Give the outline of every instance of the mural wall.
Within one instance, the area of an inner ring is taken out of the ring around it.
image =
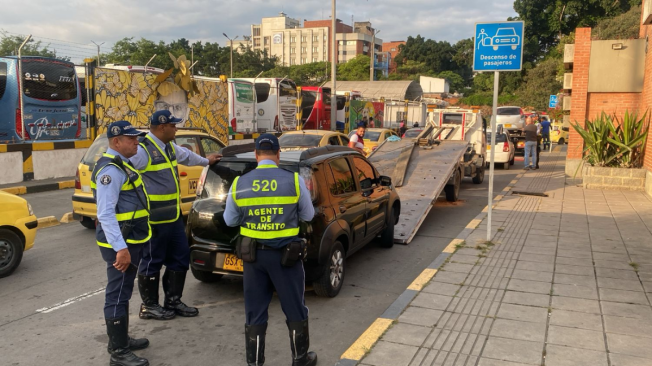
[[[228,145],[228,102],[227,85],[218,79],[210,80],[203,78],[193,80],[195,88],[192,94],[180,88],[175,88],[175,84],[167,81],[159,82],[160,76],[151,74],[135,73],[121,70],[96,68],[94,76],[94,89],[96,105],[97,134],[105,132],[108,124],[121,120],[128,120],[133,126],[148,128],[149,124],[149,118],[154,111],[168,109],[177,117],[184,119],[179,127],[191,127],[202,128],[222,142]]]
[[[350,107],[349,111],[350,115],[349,121],[349,129],[351,130],[356,128],[358,123],[364,120],[369,120],[369,117],[373,117],[374,121],[374,127],[378,128],[383,127],[384,117],[384,102],[376,102],[360,100],[352,100],[350,103]]]

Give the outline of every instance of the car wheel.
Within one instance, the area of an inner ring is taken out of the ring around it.
[[[484,168],[480,168],[482,169],[476,169],[476,174],[473,178],[472,180],[474,184],[480,184],[483,182],[484,178]]]
[[[321,275],[317,280],[313,282],[313,288],[317,295],[323,297],[334,297],[338,294],[342,287],[345,273],[345,253],[342,245],[339,241],[335,241],[332,246],[328,262],[323,267],[321,271]]]
[[[8,276],[16,269],[22,260],[24,248],[24,244],[20,237],[12,231],[4,229],[0,229],[0,278]]]
[[[220,274],[211,273],[213,272],[197,270],[191,266],[191,270],[194,277],[198,280],[205,283],[213,283],[218,281],[224,276]]]
[[[510,162],[506,162],[504,163],[503,164],[503,169],[505,170],[509,170],[510,168],[510,164],[511,166]]]
[[[394,229],[396,221],[395,218],[395,211],[393,207],[390,211],[390,214],[387,220],[387,226],[383,231],[380,239],[379,246],[383,248],[391,248],[394,244]]]
[[[515,163],[515,156],[514,154],[509,162],[510,165],[514,165]]]
[[[83,216],[82,217],[80,221],[81,225],[88,229],[92,229],[95,230],[96,226],[95,220],[89,217]]]
[[[558,141],[559,146],[560,145],[563,145],[565,142],[564,138],[560,138]]]
[[[459,192],[461,184],[461,175],[459,172],[459,170],[455,170],[454,174],[455,174],[454,180],[453,184],[449,184],[444,187],[444,191],[446,196],[447,201],[451,202],[455,202],[458,200],[459,196]]]

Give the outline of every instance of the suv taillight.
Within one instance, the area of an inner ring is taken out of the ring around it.
[[[79,168],[77,168],[75,178],[75,189],[81,189],[80,175]]]
[[[506,141],[505,140],[503,147],[503,152],[509,152],[509,143]]]
[[[307,188],[310,192],[311,196],[311,198],[313,201],[317,198],[316,185],[315,187],[316,184],[313,173],[312,174],[312,169],[308,167],[301,167],[300,170],[299,175],[303,178]]]
[[[196,191],[196,196],[200,198],[202,194],[205,181],[209,167],[210,166],[205,166],[207,167],[204,167],[198,181]]]

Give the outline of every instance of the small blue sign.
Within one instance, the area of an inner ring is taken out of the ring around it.
[[[523,37],[524,23],[520,21],[512,22],[484,23],[476,23],[475,36],[474,60],[473,71],[519,71],[522,69]]]
[[[549,106],[549,108],[556,108],[558,103],[558,99],[557,95],[550,95]]]

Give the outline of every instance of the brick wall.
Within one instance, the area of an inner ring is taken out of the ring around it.
[[[382,45],[382,51],[384,52],[388,52],[390,53],[392,62],[389,66],[389,71],[390,73],[394,73],[396,71],[397,65],[395,61],[395,57],[398,55],[399,51],[399,45],[404,44],[407,42],[405,41],[395,41],[391,42],[384,42]],[[391,50],[394,49],[394,51]]]
[[[573,122],[577,122],[583,127],[587,115],[588,83],[591,46],[591,28],[576,28],[573,68],[573,83],[570,119]],[[568,159],[582,159],[583,142],[578,133],[571,128],[570,130],[568,151],[567,156]]]
[[[600,116],[603,111],[609,114],[615,114],[619,117],[622,118],[627,110],[630,112],[638,110],[641,99],[641,93],[588,93],[587,102],[586,118],[590,120]]]
[[[641,114],[648,111],[648,117],[652,111],[652,52],[648,51],[646,55],[643,92],[641,94],[639,109]],[[652,138],[648,137],[646,149],[646,153],[644,162],[644,166],[648,171],[652,171]],[[648,25],[641,25],[640,34],[640,38],[652,37],[652,26]]]

